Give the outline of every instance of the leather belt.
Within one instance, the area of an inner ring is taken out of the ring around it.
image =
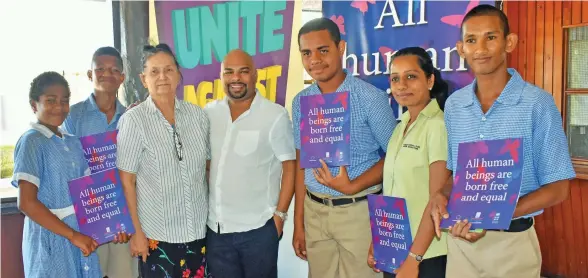
[[[309,191],[307,189],[307,196],[309,197],[314,201],[322,204],[328,206],[334,206],[332,207],[338,206],[355,203],[358,202],[362,201],[367,200],[367,195],[362,196],[358,197],[346,198],[336,198],[338,199],[322,198],[317,196],[313,194]],[[381,188],[380,190],[376,192],[371,194],[379,195],[383,192]]]

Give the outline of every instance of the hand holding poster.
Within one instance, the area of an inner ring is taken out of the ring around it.
[[[471,229],[508,229],[518,200],[522,178],[523,154],[522,144],[523,139],[505,139],[462,143],[458,146],[458,158],[454,182],[447,209],[450,217],[442,220],[441,227],[446,229],[457,221],[466,219],[472,224]]]
[[[111,169],[69,181],[69,187],[70,195],[74,208],[80,231],[83,234],[91,237],[101,244],[112,241],[117,233],[121,232],[133,234],[135,231],[128,211],[127,204],[122,188],[122,184],[117,169]]]
[[[80,140],[83,148],[84,154],[90,168],[92,174],[116,167],[116,152],[117,136],[118,130],[117,130],[80,137]]]
[[[376,268],[390,273],[399,268],[407,257],[412,243],[412,238],[405,199],[401,198],[370,194],[368,197],[368,203],[374,255],[376,262]]]
[[[350,147],[350,129],[349,92],[336,92],[332,93],[307,96],[300,97],[301,117],[300,127],[301,145],[300,158],[301,168],[318,168],[322,167],[319,161],[321,158],[329,167],[349,165]]]

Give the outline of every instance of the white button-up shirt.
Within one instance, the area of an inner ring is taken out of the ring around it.
[[[150,97],[142,103],[131,109],[122,116],[118,124],[117,167],[123,171],[136,174],[137,210],[142,229],[148,238],[169,243],[185,243],[205,238],[208,203],[207,204],[206,163],[209,156],[208,139],[209,123],[206,115],[201,108],[181,100],[175,99],[175,127],[172,127]]]
[[[204,109],[209,117],[211,129],[210,135],[211,151],[208,226],[216,232],[227,233],[242,232],[251,230],[261,227],[272,217],[277,205],[281,186],[282,162],[296,159],[291,120],[285,108],[268,100],[257,92],[249,110],[245,112],[233,122],[231,116],[229,105],[226,99],[216,101],[208,104]]]

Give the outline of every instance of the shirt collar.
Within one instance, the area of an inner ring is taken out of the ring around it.
[[[419,116],[422,115],[428,118],[431,118],[438,114],[441,110],[436,99],[431,99],[431,100],[419,114]],[[410,120],[410,115],[408,111],[406,111],[401,117],[401,122],[406,123]]]
[[[517,104],[520,99],[524,87],[526,83],[524,80],[516,70],[512,68],[508,68],[507,70],[511,77],[510,79],[496,101],[503,104],[512,105]],[[461,102],[461,106],[464,107],[472,105],[476,96],[475,92],[476,88],[476,79],[469,85],[468,92],[469,92],[468,97]]]
[[[88,98],[86,101],[86,107],[87,105],[88,110],[93,110],[100,111],[98,106],[95,100],[95,92],[93,92]],[[116,98],[115,103],[116,108],[115,115],[121,115],[126,111],[126,107],[117,99]]]
[[[53,138],[51,137],[55,136],[57,135],[50,130],[50,129],[43,125],[38,123],[30,123],[31,128],[39,132],[43,135],[48,138]],[[58,127],[59,132],[63,135],[66,136],[73,136],[64,130],[62,128]]]
[[[155,113],[159,111],[159,110],[155,104],[151,96],[147,96],[149,97],[145,100],[148,109],[151,113]],[[176,98],[178,97],[174,97],[174,109],[176,112],[180,110],[180,104],[178,99]]]

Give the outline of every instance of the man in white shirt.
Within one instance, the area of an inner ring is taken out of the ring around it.
[[[205,109],[210,121],[210,137],[211,159],[209,163],[209,208],[207,242],[207,261],[210,272],[217,278],[277,278],[277,267],[278,247],[288,209],[294,193],[295,153],[291,121],[285,108],[266,99],[256,91],[257,73],[252,58],[242,50],[233,50],[227,54],[221,66],[221,80],[225,86],[226,98],[208,104]]]

